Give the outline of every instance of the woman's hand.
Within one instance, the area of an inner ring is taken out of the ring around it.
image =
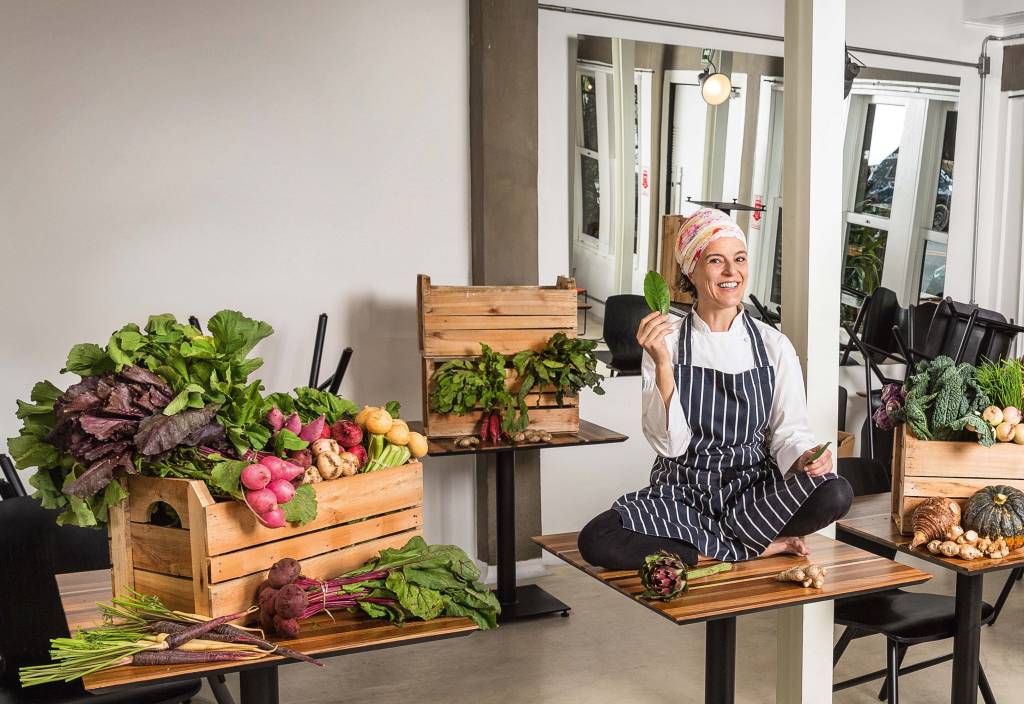
[[[641,320],[636,337],[637,341],[653,360],[657,368],[671,367],[671,353],[664,341],[666,336],[672,331],[672,325],[669,316],[653,311]]]
[[[833,471],[833,463],[831,450],[826,450],[819,458],[812,462],[808,463],[811,457],[822,447],[818,445],[804,452],[796,461],[796,470],[804,472],[811,476],[821,476]]]

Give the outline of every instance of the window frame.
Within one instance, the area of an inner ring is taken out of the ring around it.
[[[611,137],[612,70],[609,66],[587,61],[577,61],[575,69],[574,95],[575,107],[575,133],[573,175],[574,204],[573,237],[575,244],[605,256],[613,256],[615,244],[612,240],[613,230],[612,225],[613,193],[611,181],[612,173],[613,143]],[[594,237],[582,231],[582,175],[581,156],[587,156],[598,160],[600,206],[598,237]],[[597,151],[583,147],[583,114],[580,90],[581,80],[585,74],[594,82],[597,120]]]

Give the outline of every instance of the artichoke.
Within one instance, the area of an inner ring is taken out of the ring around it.
[[[663,550],[656,554],[647,556],[639,572],[641,583],[644,588],[643,596],[646,598],[665,601],[673,599],[685,592],[688,587],[688,580],[702,577],[732,569],[732,563],[721,563],[698,569],[689,569],[679,556]]]

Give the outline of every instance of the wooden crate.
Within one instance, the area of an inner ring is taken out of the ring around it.
[[[383,548],[400,547],[422,530],[422,464],[413,461],[407,465],[315,484],[318,502],[318,517],[306,525],[272,529],[261,526],[247,508],[237,501],[214,501],[203,481],[132,476],[127,479],[128,500],[110,511],[109,523],[114,595],[123,595],[129,589],[160,597],[167,607],[214,617],[243,610],[253,603],[255,590],[272,564],[285,556],[301,560],[303,574],[315,579],[329,578],[359,566]],[[151,507],[159,501],[170,505],[181,519],[181,528],[152,525],[149,520]]]
[[[418,281],[419,337],[423,373],[422,394],[424,426],[427,436],[450,437],[477,433],[484,411],[476,411],[465,415],[439,414],[429,410],[430,381],[435,369],[449,359],[479,357],[482,342],[501,354],[510,355],[523,350],[539,351],[555,333],[561,332],[570,337],[576,337],[577,315],[576,283],[572,278],[559,277],[556,286],[433,286],[428,276],[420,275]],[[579,430],[578,396],[564,397],[562,406],[558,406],[551,388],[527,396],[530,422],[529,427],[554,433],[573,433]],[[507,382],[514,391],[519,381],[514,370],[508,369]]]
[[[894,436],[892,475],[892,519],[902,534],[912,534],[912,515],[917,506],[928,497],[939,496],[955,499],[962,505],[978,490],[993,484],[1004,484],[1024,490],[1024,447],[1011,443],[999,443],[989,448],[967,441],[923,441],[915,437],[905,424],[898,427]]]

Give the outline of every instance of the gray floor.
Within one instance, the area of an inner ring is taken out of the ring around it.
[[[559,566],[537,583],[574,607],[571,618],[552,617],[517,623],[489,632],[451,640],[332,658],[323,669],[297,663],[280,669],[282,703],[372,702],[376,704],[445,703],[503,704],[556,702],[566,704],[703,702],[703,626],[678,627],[567,566]],[[982,661],[997,697],[1004,704],[1021,701],[1024,673],[1020,665],[1024,635],[1024,584],[1019,582],[996,626],[983,630]],[[775,701],[775,615],[759,614],[738,619],[737,702],[760,703]],[[901,700],[906,704],[947,702],[952,665],[945,664],[901,678]],[[839,680],[885,666],[884,641],[878,636],[855,640],[834,674]],[[877,683],[835,694],[834,703],[876,703]],[[920,590],[953,594],[951,573],[929,569],[925,563],[913,563],[937,575]],[[951,641],[912,648],[907,664],[950,652],[952,645]],[[1009,572],[986,578],[985,599],[993,603]],[[211,704],[215,701],[206,686],[201,696],[193,701]],[[821,653],[821,667],[831,667],[831,653]],[[237,694],[237,676],[229,676],[229,687]]]

